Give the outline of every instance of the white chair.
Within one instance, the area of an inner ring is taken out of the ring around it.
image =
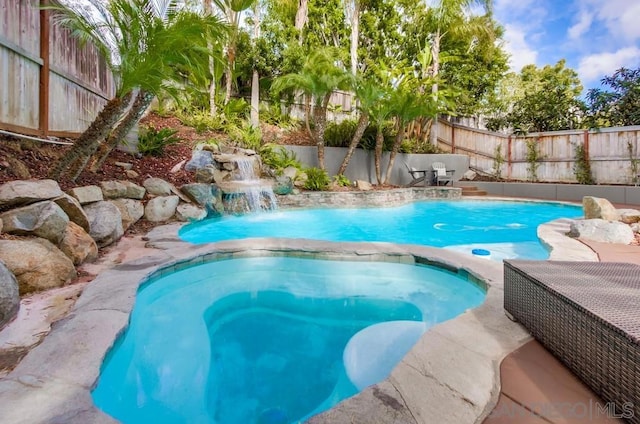
[[[436,185],[440,185],[441,181],[446,186],[450,181],[453,187],[453,176],[454,170],[447,170],[445,164],[441,162],[434,162],[432,165],[435,174],[434,178]]]
[[[427,170],[418,170],[410,166],[405,162],[404,164],[412,178],[412,180],[407,187],[411,187],[421,183],[422,183],[426,186],[429,182],[428,174],[431,172]]]

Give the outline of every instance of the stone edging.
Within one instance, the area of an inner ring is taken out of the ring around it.
[[[125,330],[138,287],[150,278],[209,260],[251,256],[288,255],[334,259],[375,260],[409,263],[425,263],[438,265],[484,283],[488,289],[485,303],[457,317],[431,328],[394,370],[388,379],[367,389],[326,412],[311,419],[312,423],[350,422],[359,423],[473,423],[489,413],[497,400],[499,383],[498,366],[503,357],[531,338],[523,328],[507,319],[503,312],[502,265],[450,251],[422,246],[381,243],[340,243],[295,239],[252,239],[197,245],[182,242],[177,235],[180,223],[155,228],[148,235],[148,246],[160,249],[156,254],[120,265],[102,273],[89,284],[67,318],[57,323],[41,345],[32,350],[8,376],[0,381],[0,407],[6,420],[13,423],[117,423],[93,405],[90,392],[96,383],[104,357],[118,336]]]
[[[314,192],[310,191],[297,194],[291,194],[277,197],[278,207],[287,209],[313,207],[359,207],[390,206],[408,203],[414,201],[440,199],[445,200],[453,200],[461,198],[462,189],[457,187],[436,186],[418,187],[392,189],[388,190],[328,192],[318,191]]]

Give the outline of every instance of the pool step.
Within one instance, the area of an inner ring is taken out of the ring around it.
[[[464,196],[486,196],[487,194],[488,193],[484,190],[480,190],[475,186],[461,186],[462,192],[461,194]]]

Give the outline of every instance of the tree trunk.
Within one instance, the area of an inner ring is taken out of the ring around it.
[[[397,153],[404,137],[405,131],[405,125],[403,122],[399,122],[399,126],[398,133],[394,142],[392,149],[390,153],[388,165],[385,177],[384,184],[390,183],[389,182]]]
[[[376,177],[378,185],[382,184],[381,169],[381,164],[382,156],[384,141],[384,135],[382,125],[380,124],[377,129],[376,137],[375,152],[374,156],[375,164]]]
[[[215,99],[217,88],[217,84],[215,72],[215,64],[214,60],[213,55],[209,59],[209,70],[211,74],[212,78],[209,88],[210,114],[213,117],[217,115],[217,109]],[[211,0],[203,0],[203,10],[206,15],[213,15],[213,11],[212,7]],[[210,54],[212,54],[213,46],[209,41],[208,43],[208,49]]]
[[[259,75],[258,70],[254,69],[252,74],[251,95],[251,110],[250,117],[252,126],[258,128],[259,126],[259,106],[260,98]],[[256,42],[260,36],[260,19],[258,3],[257,1],[253,9],[254,14],[254,26],[253,30],[254,42]]]
[[[439,73],[439,63],[440,43],[441,35],[438,29],[434,38],[432,48],[432,58],[433,62],[432,67],[432,77],[436,78]],[[430,131],[430,143],[434,146],[438,146],[438,115],[436,114],[433,119]],[[438,85],[435,81],[431,88],[431,91],[435,98],[437,97],[438,91]]]
[[[318,155],[318,164],[320,169],[325,170],[325,163],[324,159],[325,155],[324,148],[324,134],[326,126],[326,113],[332,92],[328,92],[325,96],[320,106],[315,106],[314,111],[315,136]]]
[[[231,59],[227,59],[229,60],[225,73],[225,85],[226,83],[225,96],[224,103],[225,105],[229,103],[231,97],[232,87],[232,64]]]
[[[351,71],[354,76],[357,74],[358,62],[358,55],[359,31],[360,4],[360,0],[353,0],[354,6],[353,15],[351,18],[351,43],[350,47],[351,65]]]
[[[302,31],[307,22],[308,16],[308,0],[299,0],[298,7],[295,18],[295,24],[294,22],[295,29],[299,31],[299,39],[298,41],[301,46],[303,42],[303,38]]]
[[[58,179],[69,170],[70,165],[84,160],[84,164],[96,150],[100,142],[104,140],[123,113],[130,101],[133,94],[130,92],[121,97],[116,97],[108,101],[98,115],[90,125],[80,136],[75,142],[73,146],[55,163],[49,172],[49,177],[53,179]],[[71,180],[75,181],[75,177]]]
[[[134,100],[133,104],[124,117],[109,135],[105,143],[101,144],[99,148],[93,164],[91,168],[92,173],[98,171],[103,165],[107,157],[126,136],[140,119],[151,103],[154,97],[152,93],[140,90]]]
[[[338,175],[344,175],[345,172],[350,160],[354,153],[369,123],[369,118],[367,113],[362,112],[359,119],[354,135],[351,141],[347,152],[338,171]]]

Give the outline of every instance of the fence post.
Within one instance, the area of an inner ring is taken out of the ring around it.
[[[511,179],[512,171],[512,137],[513,136],[509,135],[507,141],[507,179]]]
[[[49,22],[50,11],[45,9],[40,9],[40,56],[43,62],[40,68],[39,95],[39,130],[42,136],[48,136],[49,128],[49,100],[50,78],[50,20]],[[41,6],[48,6],[48,0],[41,0]]]
[[[455,152],[455,128],[452,124],[451,127],[451,144],[452,154],[456,153]]]

